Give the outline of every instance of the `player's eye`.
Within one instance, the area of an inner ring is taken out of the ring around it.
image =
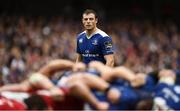
[[[88,19],[89,18],[84,18],[84,21],[87,21]]]
[[[91,21],[95,19],[93,18],[89,18],[90,21],[91,19]]]
[[[93,18],[84,18],[84,21],[89,21],[87,20],[93,21],[95,19]]]

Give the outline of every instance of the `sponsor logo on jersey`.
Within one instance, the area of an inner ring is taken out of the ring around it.
[[[99,54],[82,54],[83,57],[99,57]]]
[[[85,53],[89,53],[89,50],[85,50]]]

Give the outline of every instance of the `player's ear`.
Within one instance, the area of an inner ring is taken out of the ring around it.
[[[83,17],[81,20],[82,24],[83,22]]]
[[[96,24],[98,22],[98,18],[95,18]]]
[[[83,16],[82,15],[81,20],[82,24],[84,20]]]

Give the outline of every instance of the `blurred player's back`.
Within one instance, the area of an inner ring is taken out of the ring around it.
[[[168,109],[179,110],[180,108],[180,86],[176,85],[168,85],[164,83],[161,83],[157,85],[155,92],[155,99],[154,99],[156,103],[154,104],[159,104],[159,102],[164,103],[164,107],[167,107]]]

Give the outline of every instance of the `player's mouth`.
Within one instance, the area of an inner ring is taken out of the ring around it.
[[[90,27],[92,25],[86,25],[86,27]]]

